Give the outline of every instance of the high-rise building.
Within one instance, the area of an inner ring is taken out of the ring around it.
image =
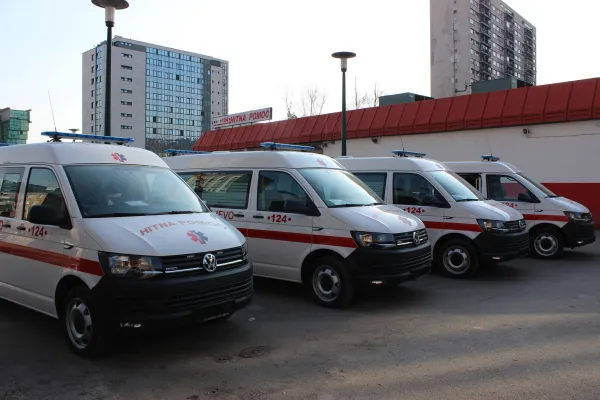
[[[203,132],[211,129],[212,117],[228,114],[228,62],[203,55],[116,36],[113,40],[111,64],[111,135],[135,138],[133,146],[145,148],[157,152],[169,148],[190,149]],[[105,41],[82,55],[82,132],[104,135],[104,85],[106,81]]]
[[[29,126],[31,122],[30,115],[31,110],[16,110],[9,108],[0,109],[0,143],[19,144],[26,144],[28,136]]]
[[[470,93],[470,83],[513,76],[529,85],[536,85],[536,28],[502,0],[430,0],[431,66],[431,95],[436,98],[448,97]]]

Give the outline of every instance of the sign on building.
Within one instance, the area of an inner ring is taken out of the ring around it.
[[[263,121],[268,121],[272,119],[272,107],[240,113],[236,114],[232,114],[223,116],[213,117],[212,122],[212,129],[216,129],[234,126],[237,125],[245,125]]]

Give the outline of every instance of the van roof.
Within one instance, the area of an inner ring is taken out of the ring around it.
[[[511,164],[504,162],[496,161],[492,162],[486,161],[461,161],[457,162],[444,162],[443,164],[449,169],[457,173],[470,173],[468,172],[477,173],[517,173],[521,172],[518,168]]]
[[[438,161],[424,158],[404,157],[360,157],[358,158],[348,157],[335,158],[350,171],[438,171],[447,169]]]
[[[38,143],[0,147],[0,164],[56,164],[60,165],[79,164],[126,164],[167,167],[160,157],[147,150],[119,145],[111,145],[88,143],[56,142]]]
[[[197,168],[228,168],[233,169],[238,168],[286,168],[291,169],[314,168],[323,168],[344,169],[344,167],[332,158],[321,154],[290,151],[247,151],[243,152],[218,152],[196,155],[185,155],[169,157],[163,159],[172,170],[187,170]]]

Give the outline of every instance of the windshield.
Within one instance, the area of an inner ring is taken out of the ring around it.
[[[517,175],[518,175],[522,178],[540,191],[543,197],[552,198],[557,197],[559,196],[555,194],[547,188],[541,184],[533,180],[522,173],[518,173]]]
[[[83,217],[91,218],[150,215],[195,213],[208,212],[207,207],[201,202],[188,185],[169,169],[145,166],[103,165],[80,165],[64,167]]]
[[[371,205],[383,204],[383,201],[367,186],[358,178],[349,172],[344,170],[330,169],[303,169],[299,171],[327,206],[331,208],[340,207],[355,207]]]
[[[430,173],[433,178],[451,195],[454,200],[458,202],[471,201],[477,201],[484,200],[484,196],[467,182],[455,173],[447,171],[435,171]]]

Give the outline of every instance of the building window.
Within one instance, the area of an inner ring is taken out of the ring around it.
[[[121,56],[125,58],[133,58],[133,55],[131,54],[125,53],[121,53]]]
[[[91,107],[93,110],[94,106],[94,102],[91,102]]]
[[[122,117],[131,118],[132,116],[132,114],[122,113],[121,114]]]
[[[132,94],[132,90],[128,89],[121,89],[121,93]]]
[[[130,66],[125,65],[121,65],[121,68],[127,70],[131,70],[134,69]]]
[[[121,77],[121,81],[130,82],[132,82],[132,78],[125,77]]]
[[[121,125],[121,129],[127,130],[131,130],[132,128],[132,126],[126,125]]]
[[[91,71],[93,74],[94,70],[94,66],[91,67]]]
[[[469,18],[470,24],[474,25],[474,21],[471,17],[470,20]],[[213,82],[214,84],[214,81]]]
[[[132,106],[132,102],[126,101],[121,101],[121,105],[123,105]]]

